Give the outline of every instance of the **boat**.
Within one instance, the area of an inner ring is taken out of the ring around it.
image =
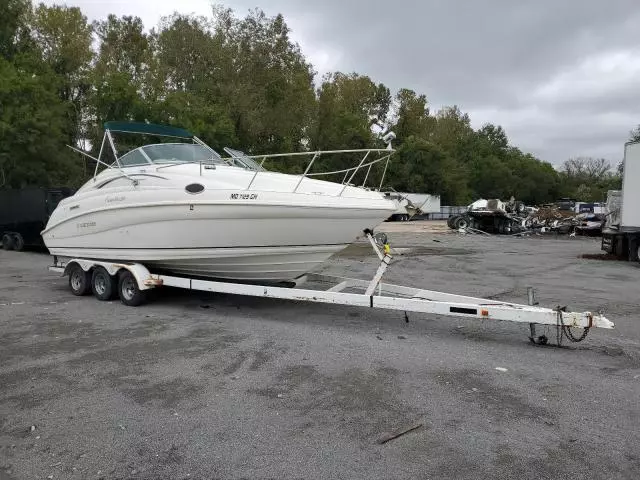
[[[157,270],[179,275],[245,282],[290,282],[317,267],[361,236],[366,229],[373,229],[389,217],[396,207],[376,188],[367,187],[366,182],[374,165],[384,166],[383,179],[393,150],[390,143],[383,149],[341,150],[253,156],[231,149],[225,149],[225,158],[187,130],[177,127],[134,122],[106,122],[98,158],[71,146],[70,148],[96,161],[94,175],[74,195],[61,201],[41,234],[49,253],[60,258],[81,258],[138,263]],[[358,156],[357,165],[326,173],[312,173],[312,166],[319,157],[332,154]],[[119,155],[114,136],[136,134],[169,138],[171,142],[146,144]],[[310,158],[302,174],[279,173],[265,168],[265,161],[280,161],[289,157]],[[340,183],[316,178],[323,175],[345,173]],[[361,178],[367,172],[361,185],[354,185],[354,178]]]

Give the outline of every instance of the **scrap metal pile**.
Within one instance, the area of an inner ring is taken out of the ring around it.
[[[546,205],[538,208],[534,207],[528,207],[522,202],[517,201],[512,197],[507,203],[497,199],[480,199],[468,206],[467,211],[461,214],[452,216],[447,220],[447,224],[451,229],[466,233],[505,234],[512,235],[520,235],[530,233],[539,233],[554,232],[562,234],[600,235],[607,215],[598,213],[582,213],[578,214],[573,211],[560,209],[557,205]]]

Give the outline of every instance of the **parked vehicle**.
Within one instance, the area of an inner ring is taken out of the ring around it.
[[[623,182],[621,191],[609,191],[607,201],[608,212],[606,224],[602,234],[602,250],[619,257],[631,261],[640,261],[640,142],[630,142],[625,145],[623,164]]]
[[[73,194],[73,190],[68,188],[28,188],[24,189],[0,189],[0,238],[4,249],[20,251],[27,246],[38,247],[45,247],[40,233],[44,228],[51,214],[61,200]]]
[[[452,216],[447,221],[447,225],[452,229],[456,230],[469,228],[483,231],[487,233],[506,234],[510,234],[519,233],[525,230],[524,221],[526,217],[526,206],[521,202],[511,198],[508,202],[504,202],[498,199],[481,199],[477,200],[468,206],[466,212],[462,214]]]

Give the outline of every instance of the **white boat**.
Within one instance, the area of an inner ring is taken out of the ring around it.
[[[310,271],[355,240],[366,229],[372,229],[385,220],[396,207],[377,190],[364,187],[372,167],[381,161],[386,170],[392,148],[301,153],[250,157],[238,151],[225,149],[232,157],[224,159],[199,139],[185,130],[157,125],[121,122],[107,122],[99,155],[94,176],[73,195],[60,202],[42,233],[43,240],[52,255],[65,258],[82,258],[141,263],[151,268],[179,274],[237,281],[279,282],[292,280]],[[345,175],[342,183],[319,180],[310,172],[315,159],[327,154],[361,155],[358,165],[328,173]],[[145,145],[118,156],[113,136],[114,132],[138,133],[180,138],[182,142]],[[266,160],[302,155],[311,158],[303,175],[295,175],[267,171],[262,166]],[[350,184],[359,172],[367,174],[360,187]],[[101,157],[110,148],[116,160],[108,165]],[[109,166],[98,173],[99,165]]]

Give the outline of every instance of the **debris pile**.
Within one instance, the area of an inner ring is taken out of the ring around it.
[[[581,235],[600,235],[606,219],[607,215],[599,213],[582,213],[578,214],[573,211],[562,209],[555,205],[546,205],[539,208],[526,206],[512,197],[507,203],[497,199],[486,200],[482,199],[478,200],[469,205],[465,213],[452,216],[447,220],[447,224],[451,229],[466,233],[502,234],[519,235],[530,233],[543,233],[552,232],[560,234]]]
[[[606,214],[585,213],[577,214],[571,211],[561,210],[556,207],[543,207],[536,212],[531,214],[526,221],[527,228],[544,230],[561,234],[600,235],[606,219]]]

